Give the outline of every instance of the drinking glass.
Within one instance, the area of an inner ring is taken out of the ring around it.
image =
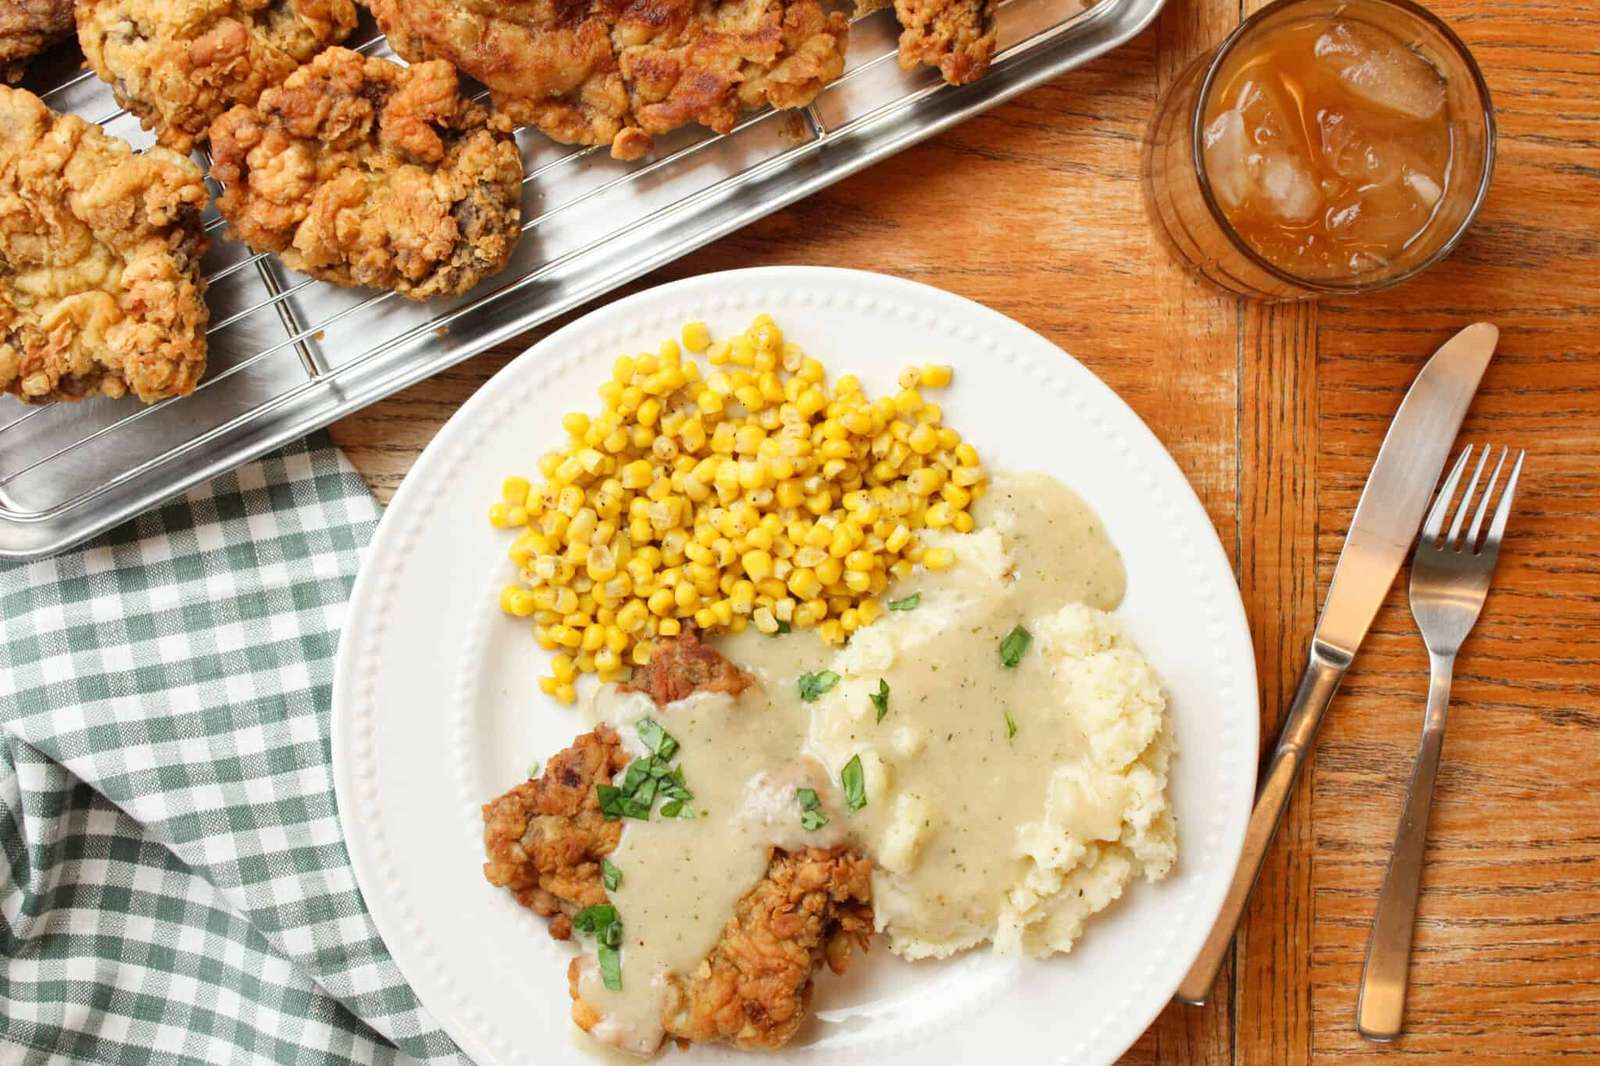
[[[1481,72],[1465,45],[1442,21],[1412,0],[1279,0],[1246,19],[1211,55],[1200,57],[1183,72],[1160,104],[1144,146],[1143,173],[1146,202],[1159,235],[1180,260],[1216,285],[1251,298],[1270,300],[1312,299],[1326,294],[1354,294],[1394,286],[1433,266],[1454,248],[1475,218],[1489,188],[1495,155],[1495,125],[1489,93]],[[1451,160],[1438,207],[1430,222],[1403,251],[1375,269],[1345,278],[1300,276],[1266,259],[1235,230],[1219,205],[1205,171],[1203,134],[1213,86],[1232,53],[1268,47],[1275,30],[1310,19],[1361,21],[1389,33],[1429,62],[1443,78],[1451,145]]]

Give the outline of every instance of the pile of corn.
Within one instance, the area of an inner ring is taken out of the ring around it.
[[[505,613],[534,621],[540,645],[557,653],[541,688],[562,702],[573,702],[579,673],[617,681],[631,665],[648,663],[654,638],[675,635],[690,622],[704,631],[757,629],[765,633],[810,627],[836,645],[880,615],[883,590],[919,565],[936,571],[953,565],[949,548],[923,548],[916,535],[922,529],[972,530],[971,505],[987,487],[979,457],[920,390],[949,385],[951,368],[934,364],[904,371],[895,395],[869,400],[855,376],[840,377],[830,391],[823,366],[786,341],[772,318],[762,314],[744,334],[713,344],[704,323],[690,323],[655,354],[620,357],[599,392],[603,410],[564,416],[567,446],[540,459],[541,484],[510,476],[488,516],[494,527],[519,530],[509,552],[521,580],[504,588],[499,601]],[[705,373],[682,349],[704,354],[712,369]]]

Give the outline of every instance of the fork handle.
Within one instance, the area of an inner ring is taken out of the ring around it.
[[[1380,895],[1370,937],[1357,1011],[1359,1032],[1371,1041],[1392,1041],[1402,1032],[1407,978],[1433,792],[1440,760],[1453,672],[1454,655],[1430,654],[1430,687],[1420,748]]]

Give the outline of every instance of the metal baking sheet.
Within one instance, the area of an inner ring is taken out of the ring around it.
[[[211,315],[208,372],[193,395],[146,407],[131,398],[29,408],[0,395],[0,558],[19,560],[49,555],[99,533],[187,489],[555,317],[706,243],[1124,43],[1154,19],[1165,0],[1007,0],[998,12],[999,53],[988,75],[970,86],[946,87],[931,70],[901,71],[896,60],[897,23],[886,9],[854,21],[845,72],[802,112],[752,112],[727,136],[689,128],[659,139],[654,156],[629,164],[610,159],[605,149],[561,146],[528,129],[517,132],[525,163],[523,236],[508,268],[462,297],[416,304],[389,294],[338,288],[298,274],[226,237],[213,209],[207,216],[213,246],[206,259]],[[90,73],[70,69],[31,86],[57,111],[77,113],[142,147],[152,141]],[[370,29],[356,47],[373,54],[388,54],[382,37]]]

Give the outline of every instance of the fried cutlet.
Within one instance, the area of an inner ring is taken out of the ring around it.
[[[249,105],[237,105],[211,127],[212,176],[224,186],[217,205],[235,235],[256,250],[276,253],[292,268],[337,284],[394,290],[414,300],[462,293],[506,264],[520,234],[522,165],[509,120],[461,97],[456,70],[441,60],[407,66],[336,47],[322,53]]]
[[[665,1027],[668,1036],[681,1041],[730,1043],[745,1049],[781,1047],[793,1037],[808,1012],[814,972],[824,962],[836,975],[845,972],[853,947],[866,948],[872,936],[871,862],[841,846],[829,849],[813,848],[793,852],[775,851],[765,877],[741,898],[710,955],[692,975],[674,976]],[[587,1030],[596,1020],[593,1009],[576,997],[575,968],[569,968],[569,985],[574,991],[574,1021]]]
[[[54,114],[31,92],[0,86],[0,388],[31,404],[132,392],[147,403],[192,392],[205,366],[207,313],[200,263],[206,244],[200,217],[207,195],[201,171],[190,159],[159,147],[136,155],[129,145],[76,117]]]
[[[20,79],[26,62],[52,45],[71,36],[74,28],[73,0],[7,0],[0,4],[0,80],[14,82]]]
[[[373,0],[369,4],[396,53],[409,60],[445,59],[490,88],[496,108],[566,144],[609,145],[614,158],[637,159],[652,149],[652,137],[695,122],[725,134],[742,111],[768,105],[784,109],[804,106],[843,71],[847,18],[814,0]]]
[[[908,70],[922,63],[937,68],[946,82],[953,85],[967,84],[980,78],[988,69],[996,47],[995,12],[999,0],[893,0],[895,14],[902,27],[899,43],[900,65]]]
[[[136,115],[168,147],[187,153],[220,114],[234,104],[253,104],[265,88],[279,83],[323,48],[344,38],[356,25],[357,13],[353,0],[77,0],[78,39],[89,65],[113,90],[119,104]]]
[[[629,682],[621,687],[625,690],[646,693],[659,708],[697,692],[706,691],[737,695],[750,686],[751,679],[717,651],[701,642],[692,626],[675,637],[660,640],[656,644],[649,664],[635,669]]]
[[[685,1042],[724,1042],[747,1048],[778,1048],[792,1037],[807,1013],[815,969],[824,964],[842,974],[854,945],[866,946],[872,934],[871,862],[843,847],[773,850],[765,876],[741,898],[709,955],[692,974],[672,974],[663,1025],[666,1036]],[[630,761],[615,731],[601,725],[552,758],[540,777],[522,783],[484,807],[487,880],[512,892],[519,902],[550,920],[550,935],[563,940],[572,936],[572,917],[586,907],[607,902],[600,863],[620,843],[622,823],[604,819],[595,786],[610,781]],[[663,706],[698,691],[740,692],[751,683],[747,676],[688,632],[658,644],[649,670],[640,670],[632,686]],[[582,958],[573,958],[568,971],[574,1022],[587,1031],[597,1026],[603,1015],[579,993]]]

